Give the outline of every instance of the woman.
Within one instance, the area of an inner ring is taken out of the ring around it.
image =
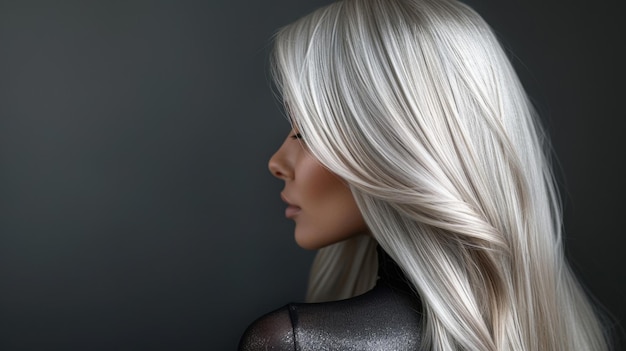
[[[324,7],[277,32],[273,60],[276,80],[294,129],[268,164],[272,174],[286,182],[282,197],[289,205],[285,214],[296,222],[295,239],[302,248],[320,249],[312,268],[307,300],[316,304],[290,304],[259,319],[246,330],[239,349],[317,350],[321,349],[372,350],[604,350],[608,348],[601,326],[590,303],[566,263],[561,245],[561,218],[559,202],[547,155],[548,143],[515,72],[488,25],[469,7],[453,0],[346,0]]]

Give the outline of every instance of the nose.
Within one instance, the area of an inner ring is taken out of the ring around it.
[[[275,152],[269,160],[268,167],[271,173],[276,177],[283,180],[291,179],[293,176],[293,170],[288,159],[287,154],[285,148],[285,143],[283,143],[279,149]]]

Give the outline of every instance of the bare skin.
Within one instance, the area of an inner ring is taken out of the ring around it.
[[[286,216],[295,221],[295,239],[298,245],[306,249],[318,249],[369,231],[366,225],[349,188],[343,180],[323,166],[307,149],[298,132],[293,129],[281,146],[270,159],[268,165],[271,173],[286,183],[280,197],[289,205],[286,210]]]

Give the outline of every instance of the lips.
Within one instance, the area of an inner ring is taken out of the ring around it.
[[[285,216],[288,218],[292,218],[299,214],[301,210],[301,208],[300,207],[293,204],[281,193],[281,198],[284,202],[288,204],[288,206],[285,210]]]
[[[301,210],[301,208],[296,206],[291,206],[290,204],[285,210],[285,216],[288,218],[292,218],[299,214]]]

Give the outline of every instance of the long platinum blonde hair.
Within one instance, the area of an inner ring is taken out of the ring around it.
[[[320,249],[312,268],[308,298],[312,302],[357,296],[373,286],[376,278],[376,244],[380,245],[399,265],[423,302],[423,347],[429,350],[606,350],[607,341],[592,307],[565,260],[562,246],[560,205],[547,154],[548,142],[521,84],[498,40],[483,19],[466,5],[452,0],[346,0],[326,6],[280,30],[276,35],[272,64],[276,84],[310,151],[323,165],[347,181],[372,235],[360,237]]]

